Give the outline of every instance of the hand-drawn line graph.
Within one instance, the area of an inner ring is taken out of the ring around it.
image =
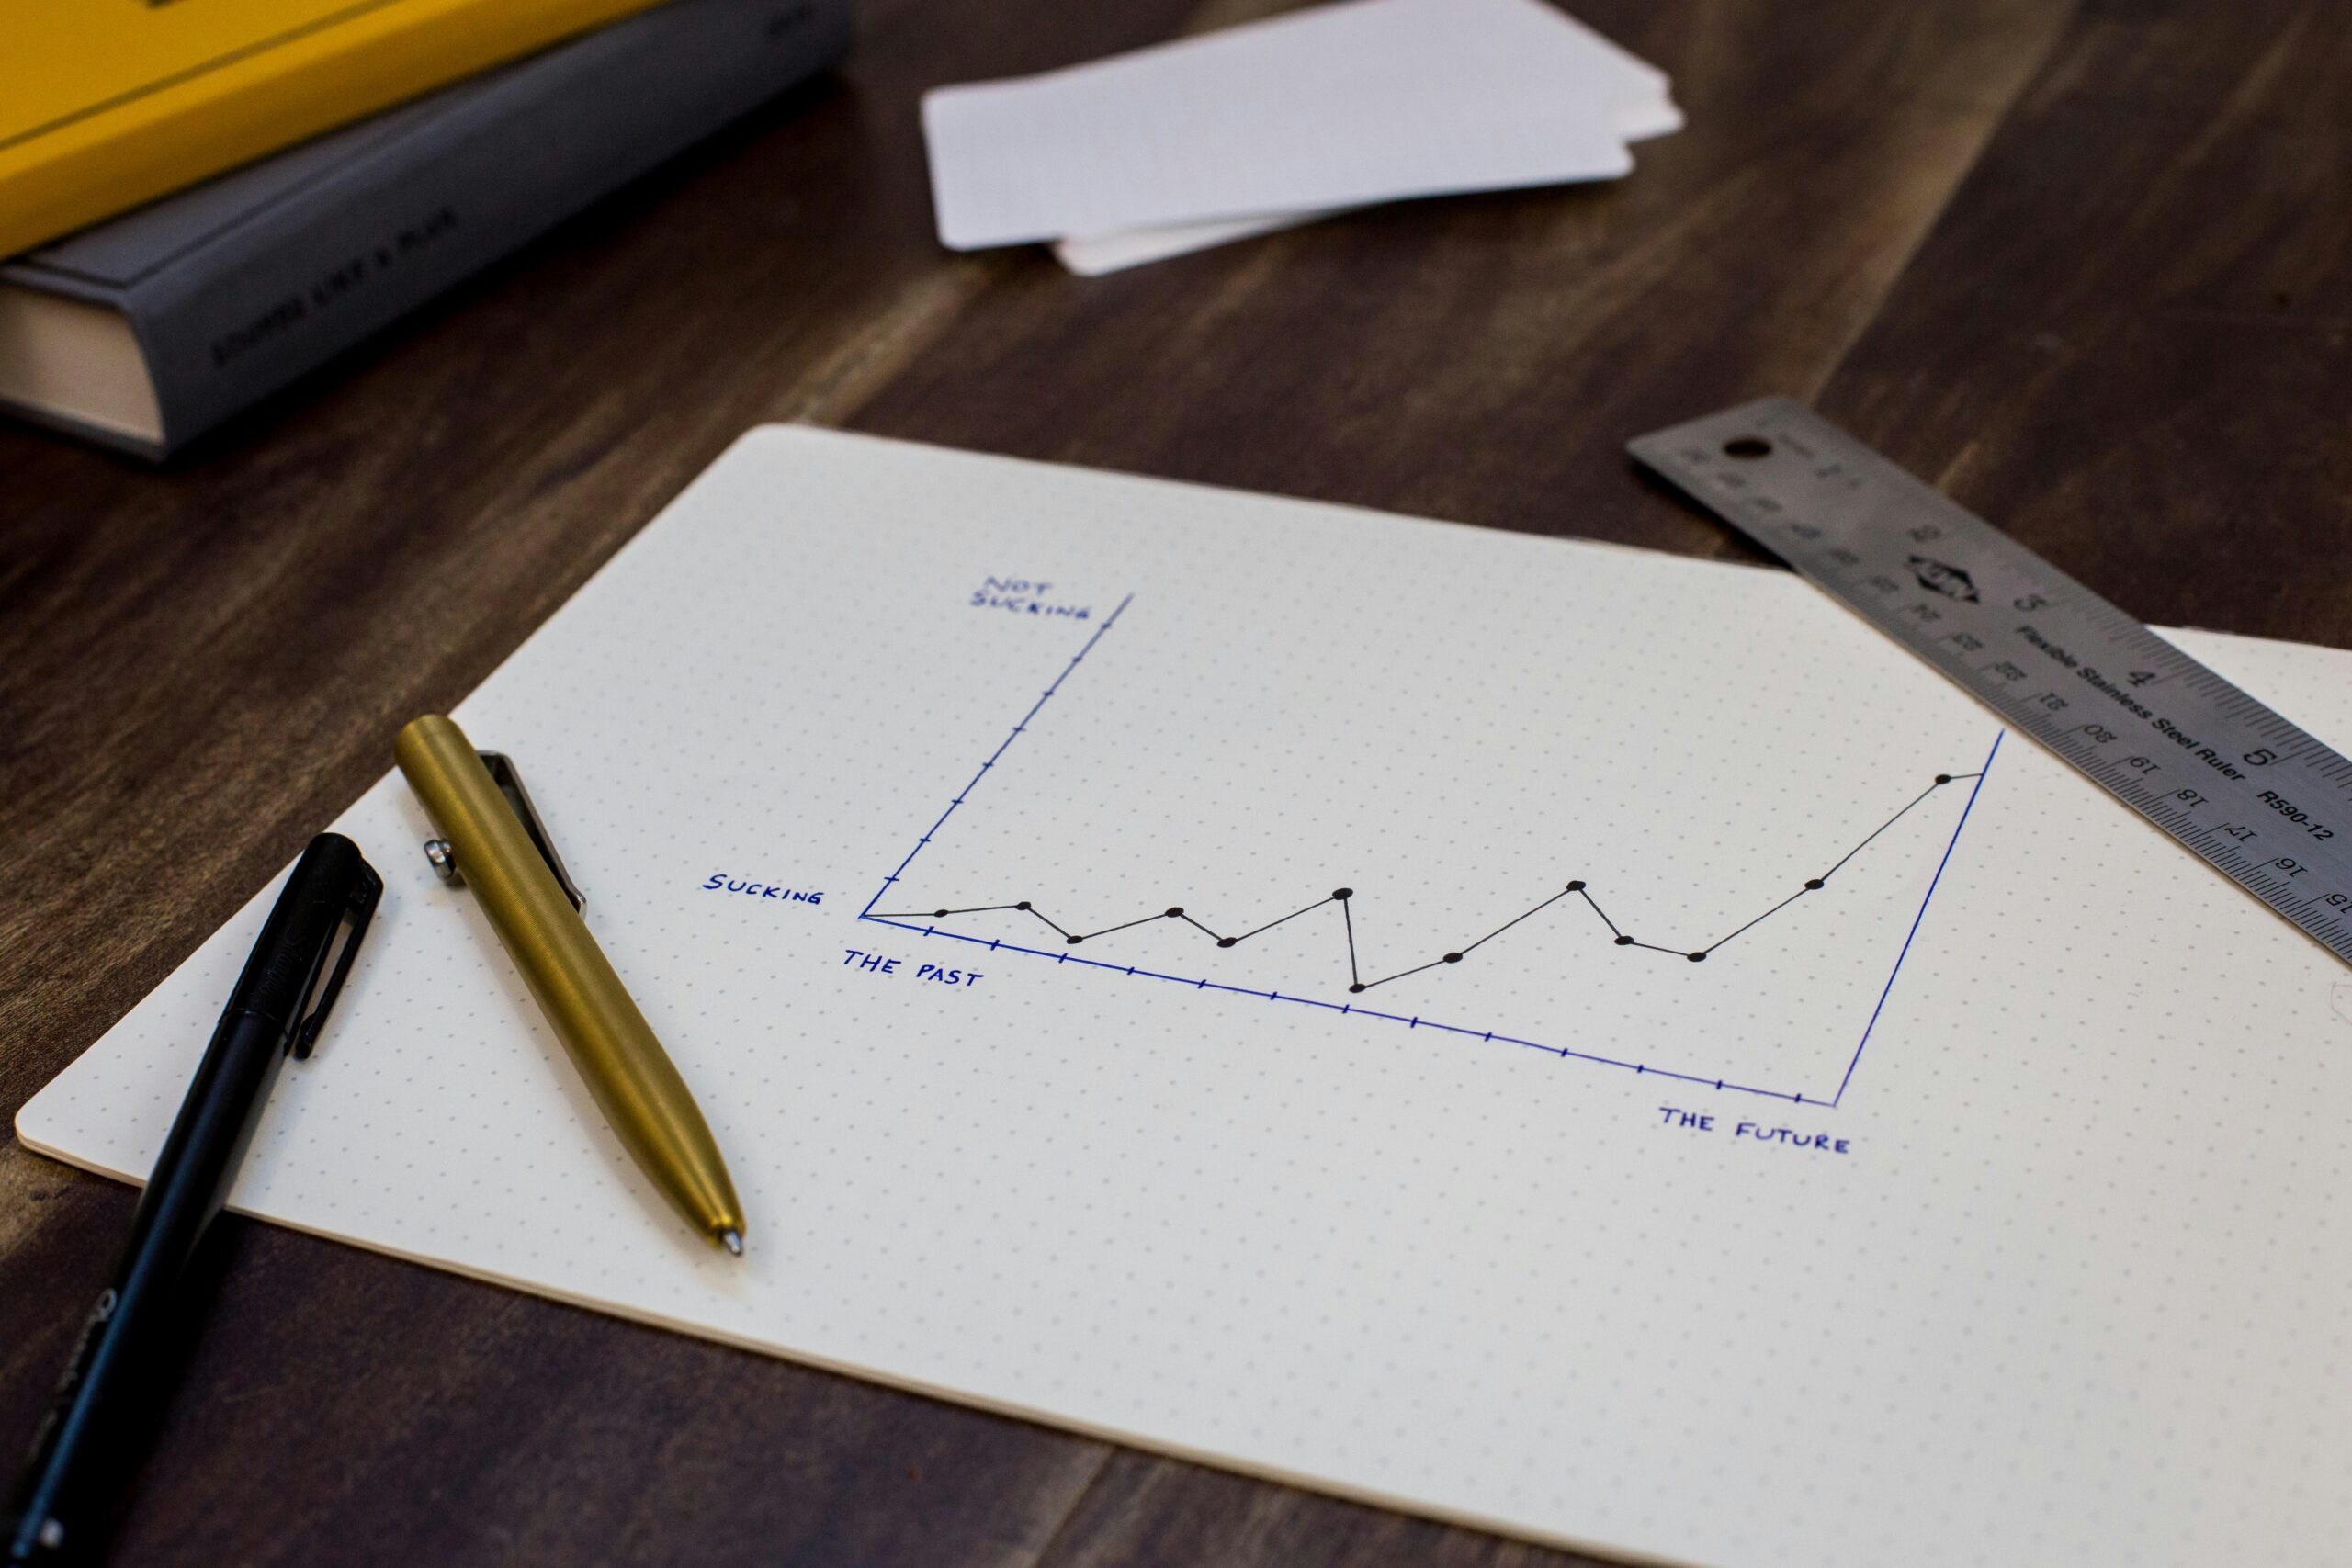
[[[1178,906],[1089,932],[1072,932],[1027,899],[966,908],[878,913],[869,917],[881,921],[945,919],[1006,911],[1027,913],[1051,929],[1070,946],[1165,919],[1181,920],[1227,949],[1332,904],[1340,908],[1348,962],[1351,994],[1359,994],[1441,966],[1464,962],[1472,953],[1565,898],[1578,897],[1607,930],[1615,946],[1667,954],[1697,963],[1810,894],[1825,890],[1829,880],[1886,830],[1940,789],[1957,782],[1980,778],[1982,772],[1960,774],[1943,773],[1818,876],[1806,879],[1797,890],[1727,934],[1701,948],[1688,949],[1643,942],[1625,932],[1607,915],[1581,878],[1568,881],[1564,888],[1475,941],[1428,962],[1372,980],[1363,979],[1356,944],[1353,888],[1342,887],[1295,910],[1236,935],[1222,935]]]
[[[1702,947],[1688,948],[1639,941],[1609,917],[1583,878],[1575,878],[1538,903],[1470,942],[1421,964],[1367,980],[1362,972],[1356,938],[1356,892],[1346,886],[1278,918],[1234,934],[1220,933],[1178,905],[1090,931],[1072,931],[1024,898],[968,907],[878,912],[874,908],[903,879],[909,866],[990,773],[1134,602],[1131,593],[1104,620],[867,901],[857,919],[922,934],[1209,990],[1301,1005],[1546,1052],[1555,1055],[1727,1090],[1834,1109],[1841,1101],[2000,748],[2006,731],[1998,732],[1978,769],[1940,774],[1826,869],[1761,913]],[[1179,976],[1074,954],[1069,948],[1139,927],[1172,920],[1193,928],[1224,950],[1318,910],[1337,905],[1349,966],[1348,994],[1356,995],[1465,960],[1476,951],[1566,899],[1577,898],[1597,918],[1615,947],[1659,953],[1696,963],[1810,896],[1826,891],[1830,881],[1889,829],[1939,792],[1961,782],[1972,787],[1888,977],[1835,1093],[1827,1097],[1774,1089],[1660,1067],[1500,1033],[1300,995],[1224,984],[1204,977]],[[989,914],[1017,914],[1042,923],[1063,940],[1061,952],[938,926],[939,921]]]

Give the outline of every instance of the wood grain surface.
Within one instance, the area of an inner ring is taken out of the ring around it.
[[[594,211],[158,472],[17,427],[0,429],[0,1102],[11,1116],[385,769],[399,722],[456,703],[745,425],[781,419],[1706,555],[1747,548],[1626,467],[1626,436],[1767,391],[1804,397],[2147,619],[2352,646],[2352,35],[2333,0],[1581,0],[1577,12],[1671,72],[1690,129],[1639,149],[1636,175],[1612,186],[1405,204],[1094,281],[1068,277],[1039,250],[956,257],[934,244],[914,104],[930,85],[1047,68],[1281,6],[1177,0],[869,0],[854,60]],[[604,1318],[239,1220],[209,1260],[221,1290],[120,1529],[119,1561],[137,1563],[1181,1564],[1571,1564],[1572,1557],[1137,1453]],[[29,1155],[0,1142],[0,1445],[28,1432],[130,1212],[131,1193]]]

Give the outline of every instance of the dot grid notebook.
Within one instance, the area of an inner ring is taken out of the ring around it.
[[[2352,985],[2328,956],[1808,587],[1783,574],[784,427],[748,434],[456,711],[477,743],[512,752],[586,897],[590,924],[695,1090],[729,1159],[751,1224],[744,1260],[711,1252],[670,1214],[615,1145],[469,897],[433,878],[419,807],[390,774],[337,819],[387,877],[384,908],[316,1060],[284,1075],[232,1202],[240,1211],[468,1275],[952,1399],[1543,1540],[1702,1564],[2324,1562],[2352,1535],[2352,1404],[2344,1395]],[[18,1114],[28,1146],[135,1181],[149,1168],[272,886]],[[2352,739],[2352,655],[2187,633],[2189,650],[2323,735]]]

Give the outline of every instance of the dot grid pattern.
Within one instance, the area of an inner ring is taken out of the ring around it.
[[[1551,1057],[1026,959],[954,987],[910,977],[939,942],[857,920],[865,898],[1070,653],[1071,625],[969,606],[989,574],[1050,579],[1071,604],[1155,605],[1105,641],[1089,704],[1014,749],[1029,776],[916,863],[926,877],[1029,875],[1041,897],[1185,874],[1188,900],[1242,908],[1269,885],[1412,882],[1422,897],[1372,938],[1408,953],[1453,938],[1498,885],[1577,864],[1657,930],[1704,930],[1815,864],[1905,781],[1984,754],[1984,715],[1786,576],[797,430],[758,431],[700,479],[458,711],[476,739],[512,751],[588,897],[590,922],[708,1112],[752,1222],[740,1263],[697,1247],[621,1156],[467,896],[439,886],[415,848],[427,824],[390,777],[338,819],[387,877],[385,906],[316,1057],[284,1073],[232,1201],[242,1211],[465,1273],[899,1385],[1534,1537],[1672,1561],[1738,1564],[2335,1562],[2352,1528],[2346,1362],[2346,1025],[2333,1005],[2342,967],[2061,765],[2012,739],[1982,794],[1844,1106],[1762,1104]],[[1880,905],[1911,920],[1949,820],[1871,864],[1890,886],[1808,909],[1741,960],[1652,973],[1735,990],[1656,1000],[1601,951],[1530,944],[1571,1010],[1500,963],[1445,973],[1497,1015],[1542,1005],[1594,1038],[1658,1008],[1658,1046],[1813,1071],[1845,1050],[1750,1021],[1849,1012],[1839,953],[1873,945]],[[18,1115],[28,1145],[133,1179],[147,1169],[273,886]],[[2324,650],[2184,636],[2191,651],[2323,735],[2352,732],[2352,658]],[[1733,1135],[1740,1120],[1848,1138],[1844,1156]],[[1312,952],[1237,948],[1239,980]],[[820,892],[815,906],[723,890],[729,881]],[[1664,1103],[1716,1115],[1710,1133],[1663,1125]],[[901,960],[888,976],[842,963],[868,947]]]

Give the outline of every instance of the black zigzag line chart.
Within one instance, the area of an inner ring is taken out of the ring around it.
[[[1742,924],[1693,943],[1661,942],[1627,930],[1607,911],[1606,890],[1570,876],[1536,902],[1422,962],[1386,973],[1365,971],[1357,939],[1358,920],[1370,901],[1344,885],[1298,903],[1270,899],[1283,912],[1256,925],[1220,931],[1192,915],[1181,901],[1154,906],[1095,929],[1079,929],[1014,887],[987,903],[909,908],[888,901],[916,859],[978,791],[1133,604],[1131,593],[1107,616],[869,898],[858,919],[916,933],[1207,991],[1314,1008],[1344,1016],[1457,1035],[1722,1090],[1831,1109],[1842,1101],[2007,733],[1997,732],[1985,757],[1968,771],[1939,773],[1923,781],[1882,820],[1859,824],[1850,849]],[[1482,948],[1516,931],[1542,924],[1567,925],[1582,939],[1624,951],[1628,961],[1701,963],[1776,918],[1784,918],[1809,900],[1833,897],[1837,875],[1871,850],[1890,829],[1944,793],[1965,788],[1965,799],[1921,903],[1835,1092],[1818,1096],[1708,1077],[1392,1010],[1390,1002],[1442,978],[1431,972],[1475,961]],[[1120,933],[1150,925],[1182,925],[1208,951],[1231,949],[1295,921],[1319,918],[1330,927],[1322,981],[1330,992],[1346,998],[1235,986],[1204,976],[1181,976],[1117,962],[1111,953]],[[964,927],[988,925],[983,917],[1006,918],[1036,931],[1043,947]],[[1362,1000],[1378,991],[1378,1004]]]

